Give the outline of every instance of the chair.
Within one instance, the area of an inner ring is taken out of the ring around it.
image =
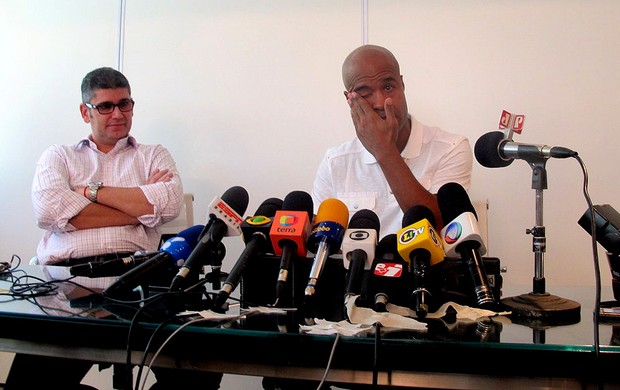
[[[193,207],[194,197],[193,193],[184,193],[181,211],[178,217],[160,226],[160,233],[162,237],[161,242],[162,243],[169,238],[176,235],[183,230],[194,225],[194,214]]]
[[[490,251],[488,237],[488,214],[489,204],[488,199],[480,199],[478,200],[472,200],[472,204],[476,212],[478,220],[478,224],[481,231],[481,235],[486,247],[487,253],[484,255],[489,256]]]

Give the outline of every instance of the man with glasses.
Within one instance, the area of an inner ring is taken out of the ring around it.
[[[177,217],[180,213],[183,200],[183,186],[174,160],[168,150],[160,145],[147,145],[139,143],[129,134],[132,126],[134,104],[128,79],[120,72],[107,66],[90,71],[82,80],[80,112],[84,122],[90,124],[91,133],[73,145],[53,145],[44,152],[37,163],[32,186],[32,199],[37,225],[45,231],[38,246],[36,259],[40,265],[73,265],[95,257],[100,259],[120,257],[140,251],[156,252],[161,238],[158,226]],[[92,362],[16,354],[4,389],[49,388],[76,389],[92,366]],[[222,374],[203,374],[161,369],[153,369],[158,380],[153,389],[184,388],[218,389]],[[110,283],[110,278],[95,278],[89,287],[108,287],[97,283]],[[131,382],[115,388],[132,388]]]
[[[132,125],[134,103],[129,82],[123,74],[109,67],[102,67],[89,72],[83,79],[81,88],[82,100],[79,109],[84,122],[90,124],[91,133],[76,144],[68,145],[53,145],[44,152],[37,163],[32,188],[33,207],[38,226],[45,231],[37,249],[38,263],[46,265],[55,264],[72,265],[84,258],[101,255],[157,250],[160,237],[158,226],[177,217],[181,209],[183,197],[183,186],[174,161],[168,150],[160,145],[147,145],[138,143],[135,138],[129,135]]]

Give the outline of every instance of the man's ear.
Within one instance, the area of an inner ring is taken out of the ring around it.
[[[80,106],[80,113],[85,123],[90,123],[90,114],[87,106],[83,103],[81,103]]]

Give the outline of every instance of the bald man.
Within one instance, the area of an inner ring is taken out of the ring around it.
[[[424,205],[434,213],[439,231],[443,226],[436,198],[438,188],[449,182],[457,182],[467,190],[471,187],[472,152],[468,139],[464,136],[447,132],[439,128],[424,125],[409,114],[405,93],[405,86],[398,61],[388,49],[374,45],[364,45],[352,51],[346,58],[342,66],[342,77],[345,89],[344,94],[349,107],[356,134],[355,138],[338,146],[329,148],[318,168],[311,195],[315,206],[330,197],[338,198],[346,204],[352,214],[361,209],[371,209],[378,215],[381,225],[380,237],[399,231],[402,226],[403,213],[414,205]]]

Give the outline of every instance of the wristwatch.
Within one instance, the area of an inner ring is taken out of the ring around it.
[[[87,188],[86,194],[88,199],[93,202],[97,202],[97,193],[100,188],[103,187],[103,183],[100,181],[96,181],[98,182],[89,182]]]

